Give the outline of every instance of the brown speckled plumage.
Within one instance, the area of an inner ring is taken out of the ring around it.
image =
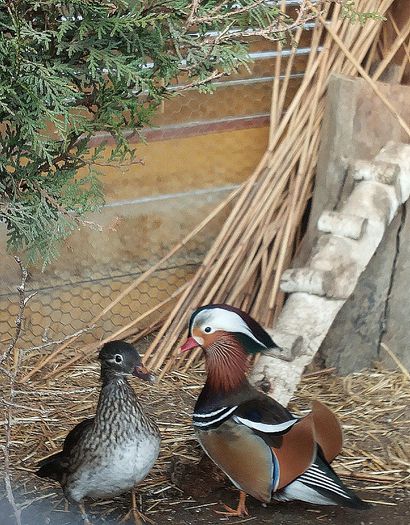
[[[100,353],[102,386],[95,417],[83,421],[68,434],[62,451],[44,460],[40,463],[37,475],[59,481],[67,498],[78,503],[86,496],[105,497],[125,492],[144,479],[153,465],[159,453],[160,435],[157,425],[143,410],[134,391],[128,382],[127,375],[138,375],[146,379],[150,377],[141,364],[139,355],[131,345],[119,341],[106,344]],[[122,358],[120,364],[114,360]]]

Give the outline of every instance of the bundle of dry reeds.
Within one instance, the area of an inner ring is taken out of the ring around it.
[[[359,12],[375,12],[386,17],[387,21],[369,20],[363,25],[341,17],[341,6],[337,3],[325,3],[325,9],[319,12],[313,3],[309,6],[316,14],[316,23],[310,34],[310,51],[303,80],[293,99],[285,111],[285,102],[294,63],[296,48],[304,30],[299,28],[294,36],[295,46],[285,65],[279,53],[276,62],[272,93],[271,123],[268,149],[251,177],[164,258],[142,275],[126,289],[92,321],[91,327],[112,309],[121,299],[159,268],[212,220],[225,207],[234,201],[233,209],[215,241],[192,280],[174,293],[172,297],[152,309],[106,339],[129,336],[143,319],[156,314],[156,320],[143,334],[158,327],[158,311],[165,306],[171,308],[155,338],[145,354],[145,361],[153,370],[162,369],[162,375],[177,365],[178,341],[192,310],[199,305],[214,302],[227,302],[247,310],[264,325],[271,326],[280,311],[285,297],[279,288],[280,276],[291,260],[300,242],[302,219],[311,195],[317,159],[327,86],[332,72],[360,76],[368,81],[375,93],[395,115],[410,137],[410,129],[391,104],[379,90],[375,81],[380,78],[400,49],[403,59],[394,80],[400,81],[410,60],[408,40],[410,32],[410,20],[400,31],[390,10],[395,0],[357,0],[356,7]],[[56,358],[73,340],[69,340],[46,357],[40,359],[22,381],[26,380]],[[81,353],[47,374],[46,378],[53,377],[83,357]],[[199,356],[195,351],[184,365],[186,370]],[[286,10],[286,2],[282,0],[281,9]]]

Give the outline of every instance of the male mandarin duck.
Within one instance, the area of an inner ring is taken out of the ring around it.
[[[62,451],[40,461],[36,474],[40,477],[52,479],[60,483],[67,499],[79,505],[84,521],[89,523],[82,501],[84,497],[104,498],[120,494],[128,490],[132,490],[132,510],[136,523],[140,523],[140,513],[136,510],[134,487],[147,476],[158,456],[160,445],[160,436],[158,428],[154,421],[146,415],[134,391],[128,382],[127,377],[132,376],[152,382],[154,378],[143,365],[136,349],[128,343],[121,341],[113,341],[104,345],[99,354],[102,384],[95,417],[82,421],[70,431],[65,440]]]
[[[200,444],[208,455],[240,491],[240,498],[237,510],[225,506],[227,515],[239,516],[248,515],[245,503],[247,493],[262,502],[269,502],[272,498],[280,501],[299,500],[315,504],[338,505],[361,509],[369,506],[343,484],[329,464],[342,449],[342,431],[336,416],[320,402],[314,401],[310,415],[302,418],[296,417],[276,401],[251,386],[246,377],[249,355],[276,347],[268,333],[250,316],[237,308],[223,304],[214,304],[201,307],[192,314],[189,325],[189,336],[180,351],[186,351],[200,346],[205,352],[207,379],[194,407],[193,422]]]

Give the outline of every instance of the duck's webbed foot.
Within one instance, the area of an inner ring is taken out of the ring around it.
[[[240,517],[249,516],[248,511],[246,507],[246,493],[242,491],[240,491],[240,497],[237,508],[235,509],[232,508],[226,505],[223,505],[226,510],[224,511],[215,511],[217,514],[234,517]]]
[[[148,523],[151,525],[156,525],[153,521],[138,510],[136,500],[136,496],[135,489],[132,489],[131,494],[131,507],[125,516],[121,519],[120,524],[124,523],[132,516],[135,525],[141,525],[144,523]]]

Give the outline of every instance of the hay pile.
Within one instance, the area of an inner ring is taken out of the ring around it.
[[[295,413],[302,414],[308,410],[311,399],[320,399],[336,412],[342,422],[345,433],[344,453],[335,461],[335,469],[352,487],[374,492],[371,501],[383,503],[384,495],[392,495],[410,489],[410,450],[408,437],[410,433],[410,383],[403,373],[375,369],[350,375],[344,378],[334,376],[331,370],[313,372],[305,376],[290,406]],[[44,385],[32,384],[16,386],[12,441],[10,449],[13,490],[21,488],[25,495],[18,502],[24,508],[37,501],[46,499],[51,508],[64,510],[64,500],[57,484],[39,480],[32,474],[36,461],[60,449],[66,433],[78,422],[94,414],[99,388],[99,365],[94,361],[67,369],[64,379]],[[152,386],[134,380],[135,388],[147,409],[159,423],[163,439],[160,458],[140,491],[144,504],[144,512],[152,516],[184,501],[193,502],[170,482],[170,462],[175,456],[195,462],[202,456],[191,426],[192,407],[204,381],[204,371],[199,363],[188,374],[177,370],[170,373],[164,380]],[[128,509],[128,496],[124,495],[113,501],[99,501],[92,505],[92,513],[98,516],[105,516]]]

